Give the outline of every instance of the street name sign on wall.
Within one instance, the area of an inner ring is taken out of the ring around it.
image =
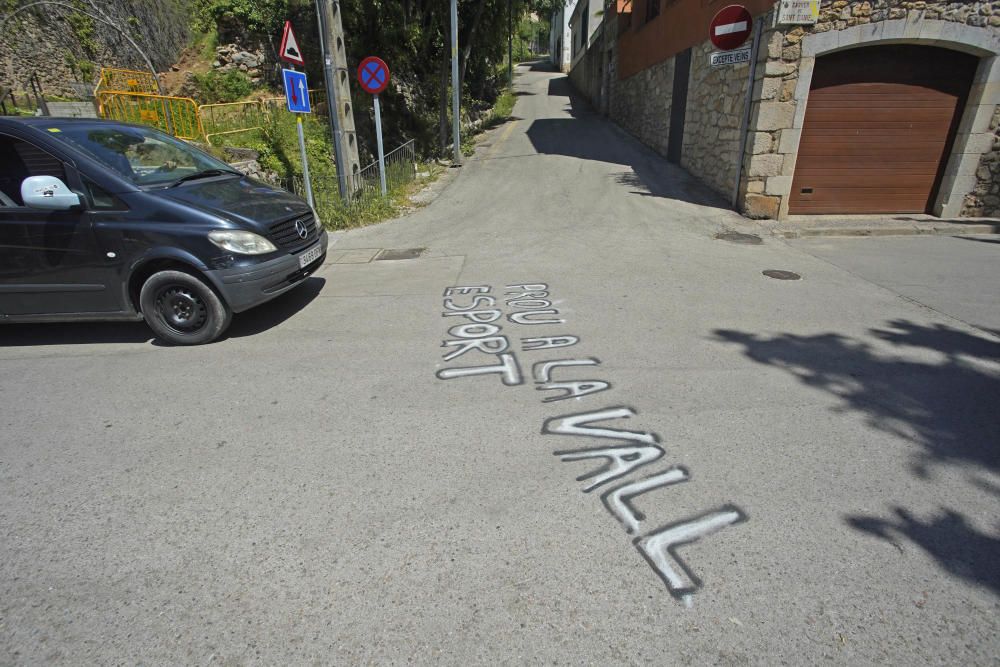
[[[738,5],[730,5],[720,10],[710,22],[710,40],[716,48],[725,51],[736,49],[743,45],[752,32],[753,22],[752,16],[745,7]]]
[[[712,67],[721,67],[739,64],[745,64],[750,63],[752,47],[746,47],[740,49],[728,51],[714,52],[710,54],[710,63]]]
[[[818,21],[820,0],[781,0],[779,4],[779,9],[778,24],[786,24],[813,25]]]

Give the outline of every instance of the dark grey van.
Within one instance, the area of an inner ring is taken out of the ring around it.
[[[329,239],[309,205],[297,196],[249,178],[193,146],[149,127],[92,119],[0,118],[0,322],[91,320],[145,320],[158,337],[173,344],[210,343],[226,330],[232,315],[265,302],[299,285],[323,264]]]

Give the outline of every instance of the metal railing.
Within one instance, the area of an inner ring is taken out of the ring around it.
[[[199,140],[204,136],[197,105],[192,99],[143,93],[115,92],[105,91],[98,95],[100,117],[126,122],[150,125],[182,139]]]
[[[389,191],[396,189],[414,179],[416,163],[415,140],[411,140],[384,156],[387,187]],[[351,176],[350,180],[354,194],[355,199],[381,196],[381,189],[378,160]]]
[[[321,220],[330,225],[336,221],[348,221],[348,224],[357,224],[366,214],[389,204],[389,198],[382,198],[377,161],[348,178],[352,194],[351,202],[345,203],[340,196],[336,181],[326,182],[313,180],[314,207]],[[415,141],[411,140],[385,156],[387,187],[390,194],[416,179],[416,162]],[[305,197],[304,183],[300,176],[296,176],[283,184],[288,190]]]
[[[213,137],[253,131],[262,131],[267,124],[271,113],[287,113],[286,100],[283,96],[248,101],[199,105],[198,109],[206,141],[210,142]],[[314,110],[322,109],[323,99],[321,90],[311,89],[309,93]]]
[[[199,105],[198,110],[205,139],[210,142],[212,137],[264,129],[268,119],[268,111],[263,101],[259,100],[251,101]]]

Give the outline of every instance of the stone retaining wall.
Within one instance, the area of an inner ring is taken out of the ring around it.
[[[28,78],[33,71],[37,73],[46,94],[79,96],[72,82],[82,82],[94,87],[101,66],[143,70],[148,69],[139,54],[111,27],[96,21],[88,22],[93,28],[92,43],[81,45],[74,29],[63,17],[64,10],[50,7],[39,7],[21,13],[7,24],[4,35],[0,35],[0,88],[9,87],[19,92],[26,90]],[[145,49],[158,71],[162,71],[174,62],[189,40],[189,17],[186,12],[186,3],[176,0],[103,0],[101,8],[121,25],[126,27],[141,47]]]

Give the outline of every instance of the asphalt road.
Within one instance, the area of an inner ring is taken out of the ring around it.
[[[1000,654],[1000,458],[1000,340],[996,335],[996,244],[895,239],[742,245],[714,239],[716,232],[749,226],[689,178],[571,98],[564,76],[521,68],[516,121],[493,131],[436,202],[403,219],[340,235],[325,268],[298,291],[236,319],[227,339],[198,349],[158,347],[141,324],[10,326],[0,331],[0,664],[570,663],[575,664],[995,664]],[[898,263],[915,252],[907,278],[878,272],[886,252]],[[425,248],[416,260],[373,260],[379,250]],[[803,279],[783,282],[761,275],[767,268],[797,272]],[[927,276],[930,252],[957,269]]]

